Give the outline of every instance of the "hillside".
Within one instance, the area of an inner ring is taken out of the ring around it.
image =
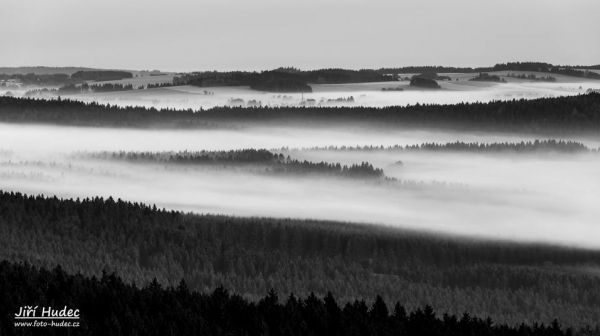
[[[546,325],[524,323],[517,327],[499,323],[488,317],[484,319],[467,314],[441,314],[428,305],[408,312],[399,300],[393,305],[377,295],[371,305],[360,299],[344,305],[337,302],[335,296],[329,292],[324,298],[314,295],[281,297],[272,289],[257,302],[251,302],[221,286],[208,293],[191,291],[183,279],[177,286],[165,287],[155,281],[141,289],[125,282],[118,275],[105,273],[99,278],[68,274],[59,266],[51,270],[41,269],[25,264],[12,264],[0,261],[0,287],[6,290],[0,296],[3,303],[0,307],[0,334],[13,334],[32,323],[26,320],[14,322],[10,316],[20,308],[20,302],[24,299],[35,302],[50,302],[62,307],[78,307],[76,318],[66,323],[78,323],[77,334],[142,335],[192,334],[211,335],[361,335],[440,335],[461,334],[494,335],[544,335],[553,336],[572,335],[574,329],[562,326],[557,319]],[[56,292],[58,288],[69,295]]]
[[[573,272],[573,267],[600,267],[600,252],[596,251],[537,244],[525,244],[446,237],[378,226],[304,220],[257,218],[241,218],[213,215],[192,215],[110,198],[63,200],[53,197],[29,196],[18,193],[0,192],[0,239],[0,259],[28,262],[36,266],[52,268],[59,264],[69,273],[79,272],[86,276],[101,276],[102,271],[114,272],[127,283],[148,284],[155,278],[162,285],[177,286],[183,278],[191,290],[207,291],[221,285],[256,302],[272,287],[283,297],[292,294],[306,296],[313,292],[322,297],[330,290],[342,304],[381,295],[386,302],[401,301],[409,311],[429,303],[441,311],[457,314],[468,312],[490,317],[501,323],[518,324],[524,321],[550,321],[556,318],[566,325],[577,327],[597,326],[600,303],[600,278],[581,272]]]
[[[66,74],[70,76],[74,73],[79,71],[83,71],[102,70],[102,69],[83,67],[55,67],[37,66],[32,67],[0,67],[0,74],[10,74],[8,75],[17,74],[24,74],[33,73],[37,75],[50,74],[55,74],[59,73]]]

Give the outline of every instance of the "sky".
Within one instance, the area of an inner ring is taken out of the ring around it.
[[[382,0],[172,0],[168,1],[138,0],[2,0],[0,14],[3,30],[0,39],[0,66],[80,66],[117,69],[179,71],[234,70],[264,70],[284,66],[312,69],[336,67],[356,69],[406,66],[413,65],[486,66],[513,61],[541,61],[555,64],[588,65],[600,63],[600,0]]]

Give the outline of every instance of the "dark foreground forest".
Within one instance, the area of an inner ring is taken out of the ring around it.
[[[465,313],[458,316],[445,313],[437,313],[430,305],[408,312],[400,301],[391,307],[378,295],[370,306],[363,299],[341,305],[330,292],[322,298],[312,293],[306,297],[298,297],[292,294],[288,297],[280,299],[276,291],[272,289],[257,302],[252,302],[220,286],[209,293],[191,292],[184,279],[175,287],[164,287],[155,280],[143,288],[124,282],[118,275],[104,273],[99,278],[68,274],[59,266],[50,271],[25,264],[9,263],[4,261],[0,263],[0,301],[0,334],[43,335],[303,335],[505,335],[551,336],[573,335],[573,329],[564,327],[555,319],[550,324],[524,323],[517,326],[496,323],[489,317],[484,319]],[[79,326],[75,328],[59,328],[25,327],[14,321],[12,314],[20,309],[24,302],[35,302],[46,306],[77,307],[80,312]],[[584,328],[575,334],[589,334]]]
[[[112,127],[173,128],[210,128],[241,127],[249,125],[272,125],[287,126],[300,125],[315,127],[345,126],[349,124],[357,124],[363,126],[408,127],[424,127],[460,130],[529,133],[561,135],[581,135],[596,134],[600,129],[600,93],[591,93],[575,96],[527,100],[497,101],[486,103],[464,103],[449,105],[426,105],[392,106],[383,108],[367,107],[241,107],[217,107],[206,110],[183,110],[136,107],[122,107],[65,100],[39,100],[31,98],[0,97],[0,122]]]
[[[118,283],[117,279],[104,277],[100,283],[77,277],[70,281],[66,275],[54,275],[67,286],[85,285],[96,289],[84,292],[92,298],[108,297],[130,302],[148,310],[138,313],[150,318],[161,311],[189,317],[188,311],[170,310],[176,296],[172,290],[160,291],[151,299],[165,304],[156,306],[142,304],[141,297],[157,290],[157,285],[177,287],[183,278],[190,290],[211,292],[220,285],[249,301],[259,302],[272,287],[283,299],[293,294],[306,299],[313,291],[320,298],[330,292],[341,307],[356,300],[367,300],[366,308],[378,294],[390,305],[400,302],[409,312],[430,304],[437,312],[460,316],[465,312],[482,317],[490,316],[495,323],[505,323],[510,326],[531,325],[535,322],[549,324],[555,319],[575,330],[587,329],[600,331],[600,279],[597,274],[600,263],[600,251],[555,246],[478,240],[421,233],[378,226],[307,220],[252,218],[187,214],[109,198],[67,200],[2,191],[0,197],[0,259],[15,262],[27,262],[37,267],[53,268],[60,264],[67,273],[91,277],[113,272],[127,284],[148,285],[156,278],[155,283],[142,292]],[[45,295],[36,284],[37,271],[24,268],[8,271],[31,280],[30,292]],[[66,298],[75,293],[64,287],[51,287]],[[125,292],[110,294],[106,283],[112,283]],[[2,280],[16,286],[26,286],[27,281]],[[253,316],[244,313],[245,306],[239,300],[241,309],[235,311],[243,316]],[[2,295],[19,295],[5,290]]]

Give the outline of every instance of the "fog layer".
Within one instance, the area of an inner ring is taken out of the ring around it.
[[[447,142],[451,141],[488,142],[533,140],[516,136],[417,131],[378,134],[337,131],[313,131],[289,129],[244,131],[153,131],[33,126],[0,125],[0,189],[66,197],[111,197],[144,202],[171,209],[249,216],[295,217],[363,222],[449,233],[528,241],[540,241],[600,248],[600,227],[597,223],[600,213],[596,203],[600,196],[600,178],[595,169],[600,163],[600,155],[593,153],[574,155],[492,155],[427,152],[339,152],[313,151],[291,152],[292,158],[349,164],[367,161],[384,170],[388,177],[425,183],[405,186],[360,180],[282,175],[255,174],[241,170],[211,169],[163,164],[147,164],[79,159],[72,156],[75,151],[169,151],[326,146],[415,144],[425,142]],[[587,140],[588,146],[597,147],[597,140]]]
[[[74,94],[62,97],[87,102],[95,101],[100,103],[123,106],[137,105],[146,107],[195,109],[206,108],[231,104],[245,106],[298,106],[302,104],[309,106],[367,106],[380,107],[396,105],[418,104],[454,104],[464,102],[487,102],[495,100],[530,99],[573,95],[585,93],[587,89],[600,89],[600,82],[591,80],[545,73],[537,73],[541,75],[550,75],[559,77],[556,83],[532,82],[505,76],[507,72],[492,72],[501,75],[508,83],[481,82],[468,80],[478,74],[446,74],[453,80],[447,81],[438,81],[441,89],[427,89],[411,86],[408,81],[396,81],[372,83],[332,84],[311,84],[312,93],[275,93],[252,90],[246,86],[212,87],[199,87],[187,85],[161,88],[95,93]],[[137,87],[161,81],[153,76],[110,82],[124,85],[132,83]],[[19,91],[9,88],[0,89],[0,96],[8,91],[17,96],[23,95],[26,90]]]

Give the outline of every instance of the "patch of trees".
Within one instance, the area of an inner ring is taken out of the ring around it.
[[[174,77],[174,85],[192,85],[200,87],[238,86],[249,86],[253,78],[254,78],[259,74],[255,72],[243,72],[239,71],[229,72],[220,72],[215,71],[211,72],[196,72],[182,75],[181,77]]]
[[[94,102],[86,103],[62,99],[52,100],[40,100],[29,98],[0,97],[0,121],[5,122],[32,123],[47,123],[65,125],[124,127],[202,128],[210,124],[231,127],[238,125],[261,124],[308,125],[318,127],[326,127],[343,122],[392,127],[433,127],[463,130],[494,131],[562,135],[593,133],[600,131],[600,93],[592,93],[566,97],[540,98],[541,99],[464,103],[447,105],[419,104],[406,106],[372,107],[268,107],[217,107],[206,110],[191,110],[161,109],[138,107],[120,107],[112,105],[104,105]]]
[[[539,76],[539,77],[534,74],[524,75],[526,74],[518,74],[510,73],[506,76],[510,77],[524,79],[535,81],[552,82],[556,82],[556,78],[551,76]]]
[[[433,66],[406,66],[408,67],[388,68],[381,68],[375,71],[382,73],[393,74],[399,74],[422,73],[467,73],[476,72],[480,68],[462,67]]]
[[[488,153],[508,152],[513,153],[598,153],[600,149],[591,149],[580,142],[550,139],[548,140],[536,140],[534,141],[509,142],[479,143],[471,143],[459,141],[444,143],[426,143],[414,145],[374,146],[342,146],[314,147],[298,149],[294,148],[290,149],[285,147],[277,150],[278,152],[287,153],[291,153],[301,151],[401,151],[456,151],[465,152]]]
[[[440,88],[439,84],[434,80],[432,79],[416,76],[411,79],[410,84],[412,86],[420,87],[425,88],[431,88],[436,89]]]
[[[56,74],[39,74],[29,73],[27,74],[13,74],[9,75],[5,74],[0,74],[0,80],[17,79],[24,85],[49,86],[61,86],[65,85],[81,83],[81,80],[71,79],[69,75],[60,73]]]
[[[46,94],[55,95],[69,95],[76,94],[93,92],[94,93],[111,92],[122,91],[134,90],[135,89],[132,84],[108,83],[102,84],[98,84],[90,85],[84,82],[83,84],[79,85],[72,84],[61,87],[57,89],[49,90],[44,89],[42,90],[31,90],[26,93],[24,97],[30,97],[43,96]]]
[[[469,81],[478,81],[489,82],[506,83],[506,80],[496,75],[490,75],[487,73],[480,73],[478,76],[473,78],[469,79]]]
[[[125,71],[105,70],[93,71],[89,71],[81,70],[83,71],[78,71],[72,74],[70,78],[75,78],[80,79],[84,81],[103,81],[118,80],[126,78],[133,78],[133,73]]]
[[[27,91],[24,95],[24,97],[42,98],[47,97],[54,97],[58,95],[58,89],[52,89],[44,88],[42,89],[35,89]]]
[[[157,83],[155,84],[148,84],[146,87],[146,89],[162,88],[165,87],[171,87],[176,86],[172,83]]]
[[[193,85],[202,87],[221,86],[249,86],[253,89],[261,91],[278,92],[313,92],[308,84],[330,84],[353,83],[374,82],[391,81],[393,79],[374,70],[321,69],[320,70],[302,71],[292,67],[280,68],[271,71],[255,72],[201,72],[184,75],[180,77],[175,77],[175,85]]]
[[[271,287],[284,296],[294,295],[306,296],[313,292],[321,297],[332,291],[341,304],[379,296],[387,302],[401,301],[408,310],[430,304],[449,314],[469,313],[492,317],[498,323],[518,324],[524,321],[550,321],[556,318],[569,326],[599,328],[597,317],[600,312],[600,278],[574,270],[580,265],[591,268],[600,266],[600,252],[575,248],[490,241],[464,240],[378,226],[304,220],[252,218],[188,214],[110,198],[65,199],[0,192],[0,259],[28,262],[38,267],[52,268],[59,264],[68,272],[90,277],[101,275],[103,270],[115,273],[128,284],[177,286],[183,278],[190,290],[204,291],[222,285],[257,303]],[[3,290],[0,295],[24,295],[31,292]],[[58,291],[65,299],[79,291]]]
[[[95,93],[108,92],[122,91],[135,90],[132,84],[107,83],[106,83],[104,84],[98,84],[89,86],[85,85],[90,90]]]
[[[58,95],[66,95],[77,94],[89,91],[89,86],[85,83],[81,84],[83,85],[76,85],[74,84],[66,85],[57,89],[57,91],[52,91],[54,92]]]
[[[168,164],[221,167],[246,165],[262,168],[260,172],[272,174],[317,175],[328,175],[364,179],[384,177],[383,169],[375,168],[369,162],[362,162],[361,164],[343,165],[335,163],[301,161],[287,157],[280,153],[273,153],[264,149],[244,149],[242,150],[220,151],[178,152],[114,152],[80,153],[77,157],[89,159],[102,159],[121,160],[131,162]]]
[[[4,289],[0,295],[3,303],[0,307],[0,332],[7,335],[32,330],[15,326],[13,315],[30,302],[38,302],[55,307],[66,307],[80,310],[80,327],[75,329],[77,334],[140,335],[377,335],[497,335],[552,336],[573,335],[573,329],[564,327],[555,319],[547,325],[536,322],[530,325],[525,323],[515,326],[499,323],[488,317],[484,319],[466,313],[458,315],[445,313],[440,315],[429,305],[410,311],[398,300],[392,307],[378,294],[370,304],[361,299],[341,305],[330,291],[323,298],[312,293],[304,297],[293,295],[281,298],[275,290],[271,289],[255,303],[221,286],[205,293],[191,290],[185,281],[181,280],[178,285],[165,287],[155,280],[142,288],[127,283],[116,274],[103,273],[99,278],[67,273],[59,266],[49,270],[32,266],[26,263],[10,263],[3,260],[0,264],[0,288]],[[62,328],[47,328],[46,332]]]
[[[399,87],[390,87],[388,88],[383,88],[380,90],[385,92],[388,91],[404,91],[404,89]]]
[[[308,82],[308,83],[321,84],[335,84],[354,83],[377,82],[391,81],[393,79],[374,70],[362,69],[364,70],[331,69],[319,69],[321,70],[316,70],[301,72]]]
[[[323,99],[319,101],[319,105],[328,105],[347,104],[354,104],[355,101],[353,96],[348,96],[350,97],[340,97],[333,99]]]
[[[274,92],[312,92],[312,89],[308,86],[306,81],[301,75],[287,71],[282,71],[272,70],[274,71],[254,72],[204,72],[188,74],[181,77],[174,77],[174,85],[192,85],[202,87],[225,86],[249,86],[254,90]]]
[[[258,91],[279,92],[312,92],[312,88],[307,83],[303,77],[295,73],[276,71],[266,71],[259,74],[254,81],[250,83],[250,88]]]

